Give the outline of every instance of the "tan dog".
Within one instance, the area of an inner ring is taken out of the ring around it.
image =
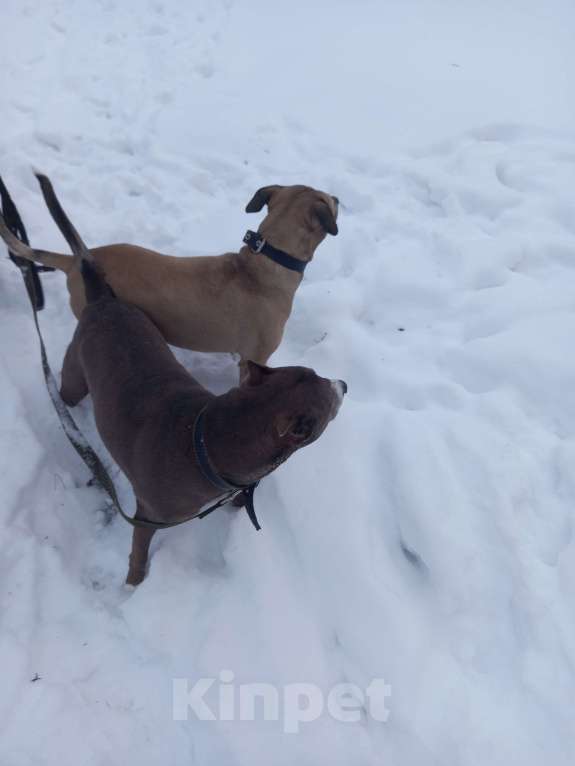
[[[120,244],[99,247],[90,251],[117,297],[143,309],[156,325],[168,342],[175,346],[205,352],[232,352],[240,355],[243,376],[247,359],[264,365],[281,341],[285,324],[290,314],[295,292],[301,281],[303,269],[327,234],[337,235],[338,198],[306,186],[274,186],[261,187],[247,205],[246,212],[259,212],[267,204],[268,212],[251,241],[238,252],[218,256],[174,257],[132,245]],[[0,227],[0,234],[13,252],[20,256],[66,272],[72,310],[78,319],[86,303],[79,259],[73,256],[32,249],[17,241],[5,227]],[[49,181],[45,176],[38,176],[46,202],[57,222],[59,205]],[[284,265],[272,259],[277,250]],[[264,252],[255,252],[262,242],[264,238]]]

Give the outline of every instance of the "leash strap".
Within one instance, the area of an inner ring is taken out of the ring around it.
[[[39,271],[54,271],[54,267],[44,266],[40,266],[32,262],[9,253],[9,257],[21,271],[27,292],[31,303],[36,311],[41,311],[44,307],[45,303],[43,290],[40,279],[38,275]],[[2,208],[5,213],[6,218],[13,221],[12,231],[26,244],[29,245],[27,235],[18,212],[13,202],[1,177],[0,178],[0,195],[2,202]]]
[[[253,253],[262,253],[273,261],[289,270],[303,274],[307,265],[307,263],[296,258],[270,245],[259,233],[248,230],[244,236],[243,241]]]
[[[240,495],[241,494],[244,500],[244,505],[249,518],[252,524],[257,531],[261,531],[261,527],[256,516],[253,499],[255,490],[259,483],[258,481],[240,492],[236,492],[235,496]],[[198,514],[197,518],[203,518],[224,504],[230,501],[234,496],[227,495],[211,507]]]
[[[255,512],[254,503],[254,493],[257,486],[259,482],[257,482],[244,490],[243,494],[245,501],[245,505],[248,516],[253,525],[257,531],[261,531],[261,527],[259,523]]]
[[[107,494],[114,509],[132,526],[159,529],[163,529],[179,525],[197,517],[202,518],[218,508],[230,499],[229,494],[200,514],[180,521],[172,522],[157,522],[131,517],[125,513],[120,504],[114,483],[105,467],[78,427],[59,394],[57,383],[50,367],[42,334],[40,328],[37,314],[44,304],[42,289],[38,275],[27,267],[30,262],[19,258],[9,251],[9,255],[20,269],[24,279],[32,310],[34,322],[39,341],[43,374],[49,395],[63,430],[72,445],[91,473],[93,481],[99,485]],[[0,196],[2,204],[2,212],[8,228],[26,244],[30,244],[20,215],[0,177]],[[108,510],[105,523],[110,523],[112,517]],[[27,279],[29,273],[34,275]],[[24,266],[19,264],[24,260]]]

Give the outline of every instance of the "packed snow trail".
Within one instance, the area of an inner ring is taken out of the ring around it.
[[[299,290],[275,364],[303,364],[348,382],[349,392],[338,417],[317,443],[294,456],[258,489],[259,535],[244,514],[223,511],[155,537],[150,576],[134,592],[123,587],[132,530],[120,519],[103,525],[104,495],[85,485],[89,475],[61,432],[43,384],[36,338],[20,275],[7,259],[0,264],[1,362],[0,657],[0,762],[6,766],[195,764],[199,766],[334,765],[571,766],[575,758],[571,713],[575,690],[575,357],[575,119],[567,84],[575,68],[570,34],[575,12],[571,4],[493,3],[472,9],[448,1],[295,3],[273,9],[259,0],[218,2],[50,0],[23,4],[8,0],[3,8],[0,44],[4,57],[0,170],[19,206],[33,243],[46,248],[64,247],[40,197],[31,166],[49,174],[70,217],[89,245],[127,241],[183,256],[239,249],[243,233],[260,219],[242,212],[256,188],[269,183],[307,183],[341,198],[340,235],[321,244]],[[326,714],[288,734],[282,721],[173,720],[173,679],[217,678],[229,669],[236,683],[315,684],[326,693],[344,681],[366,690],[375,678],[390,684],[389,720],[381,723],[364,710],[359,723],[341,723]],[[74,326],[62,274],[43,275],[48,304],[40,317],[52,366],[58,371]],[[237,381],[233,358],[176,352],[200,381],[219,393]],[[131,491],[98,440],[88,399],[73,414],[112,472],[127,510],[133,507]]]

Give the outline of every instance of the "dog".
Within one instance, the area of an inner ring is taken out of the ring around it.
[[[107,282],[99,264],[82,241],[54,196],[58,221],[78,262],[87,300],[63,363],[60,396],[70,408],[91,394],[96,424],[104,444],[132,484],[137,506],[126,584],[137,586],[145,577],[150,543],[157,527],[178,524],[202,514],[207,504],[234,497],[257,483],[291,456],[297,450],[317,440],[337,413],[347,389],[345,381],[330,381],[303,367],[271,368],[246,359],[246,376],[239,386],[217,397],[200,385],[176,359],[158,328],[141,308],[120,299]]]
[[[218,256],[174,257],[132,245],[119,244],[93,248],[90,253],[117,297],[143,309],[157,326],[167,342],[174,346],[204,352],[230,352],[240,355],[240,375],[245,375],[247,359],[265,365],[280,343],[304,269],[327,234],[337,235],[338,198],[303,185],[290,186],[270,185],[258,190],[245,208],[248,213],[260,212],[266,204],[269,211],[256,232],[247,232],[245,245],[237,252]],[[79,318],[86,302],[79,258],[30,248],[16,240],[8,244],[16,255],[66,272],[72,312]],[[37,175],[44,198],[57,224],[60,214],[59,207],[49,178]],[[0,226],[0,234],[7,243],[11,233]]]

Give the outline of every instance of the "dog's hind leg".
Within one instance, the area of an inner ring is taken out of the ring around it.
[[[60,395],[65,404],[72,407],[77,405],[88,393],[88,386],[80,363],[76,339],[76,334],[67,348],[62,369]]]
[[[133,527],[132,548],[129,560],[129,570],[126,580],[126,584],[134,586],[139,585],[144,579],[146,574],[149,550],[149,547],[156,530],[152,528],[144,527]],[[138,503],[135,518],[145,517],[144,509],[139,500]]]

